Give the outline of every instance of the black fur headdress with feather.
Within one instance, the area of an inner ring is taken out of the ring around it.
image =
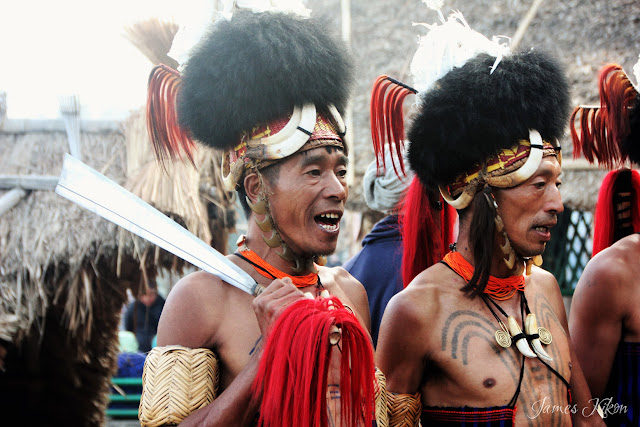
[[[529,129],[536,129],[547,142],[563,137],[567,125],[570,108],[569,86],[561,66],[552,57],[542,52],[533,50],[504,56],[494,71],[490,73],[496,57],[481,53],[460,67],[452,70],[437,81],[433,88],[420,94],[420,110],[410,125],[408,156],[411,167],[423,183],[431,188],[452,183],[455,178],[501,150],[513,147],[520,139],[529,139]]]
[[[354,81],[352,61],[344,43],[328,31],[326,23],[316,19],[307,19],[284,13],[237,11],[230,21],[220,20],[215,23],[211,31],[194,50],[182,75],[182,84],[178,99],[178,118],[181,125],[189,130],[194,138],[214,148],[227,149],[236,145],[241,134],[257,126],[291,113],[295,105],[314,103],[319,110],[332,103],[340,112],[344,111]]]

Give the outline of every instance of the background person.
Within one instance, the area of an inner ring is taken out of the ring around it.
[[[602,182],[597,202],[593,235],[593,255],[581,275],[573,296],[570,315],[570,328],[577,355],[592,393],[604,414],[607,424],[613,426],[640,426],[640,386],[638,381],[640,368],[640,234],[640,176],[637,171],[624,167],[629,163],[640,165],[640,95],[628,76],[620,66],[610,63],[601,70],[599,80],[601,106],[576,108],[570,122],[576,155],[583,154],[590,161],[615,170],[609,172]],[[640,62],[635,67],[637,81],[640,70]]]

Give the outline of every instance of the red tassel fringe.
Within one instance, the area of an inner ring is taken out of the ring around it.
[[[336,297],[320,300],[301,300],[291,305],[278,317],[269,334],[252,389],[255,399],[261,398],[259,425],[268,426],[328,426],[327,393],[328,377],[332,347],[329,342],[329,335],[333,323],[342,329],[342,337],[339,344],[341,349],[340,374],[341,417],[344,426],[370,426],[373,420],[375,371],[372,346],[369,336],[352,313],[346,309]],[[336,308],[330,310],[330,303]]]
[[[161,64],[153,68],[150,74],[148,84],[147,111],[147,127],[157,160],[163,165],[167,157],[173,160],[181,158],[183,153],[195,167],[193,156],[195,144],[188,131],[182,128],[178,123],[176,108],[176,101],[181,82],[179,72],[165,65]]]
[[[630,109],[633,107],[637,93],[627,75],[619,65],[613,64],[607,64],[601,71],[599,77],[599,90],[601,104],[599,108],[589,107],[578,107],[573,111],[570,121],[570,129],[573,142],[574,158],[578,158],[582,152],[585,158],[593,164],[596,160],[601,164],[609,168],[623,164],[627,157],[621,150],[621,141],[630,134],[629,117]],[[578,124],[580,129],[575,129]]]
[[[440,261],[448,251],[449,244],[455,241],[455,227],[457,212],[438,195],[440,202],[443,206],[442,210],[433,209],[426,190],[415,176],[405,196],[401,217],[404,253],[403,251],[402,270],[403,284],[405,288],[416,276],[427,268]]]
[[[614,186],[617,178],[621,170],[616,170],[608,173],[602,181],[599,192],[595,212],[593,235],[593,243],[592,256],[612,245],[614,242],[614,236],[616,217],[615,207],[613,202],[614,196]],[[640,175],[636,170],[631,170],[632,193],[631,202],[631,216],[633,232],[640,232]]]
[[[403,104],[404,100],[408,95],[417,93],[416,90],[388,76],[381,76],[376,79],[373,88],[370,109],[372,138],[378,172],[386,170],[384,151],[385,145],[389,145],[390,150],[395,150],[398,166],[392,155],[392,165],[397,176],[405,174],[403,151],[405,134],[404,129]]]

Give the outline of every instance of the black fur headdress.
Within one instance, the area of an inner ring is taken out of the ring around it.
[[[521,139],[529,139],[529,129],[536,129],[546,141],[554,141],[564,135],[570,110],[570,103],[568,83],[560,65],[548,55],[538,51],[533,50],[504,56],[495,70],[490,73],[496,57],[481,53],[459,68],[455,68],[438,80],[432,89],[420,94],[420,110],[410,125],[408,157],[411,167],[423,183],[431,188],[452,183],[455,178],[501,150],[512,147]]]
[[[249,131],[256,126],[291,113],[295,105],[314,103],[319,110],[332,103],[343,113],[354,80],[352,62],[344,44],[339,38],[331,35],[325,22],[314,19],[305,19],[284,13],[237,11],[230,21],[220,20],[214,25],[211,31],[196,48],[187,63],[182,76],[182,85],[178,98],[178,116],[181,126],[188,128],[196,139],[214,148],[227,149],[237,144],[241,133]]]

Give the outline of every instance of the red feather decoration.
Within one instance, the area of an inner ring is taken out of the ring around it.
[[[179,125],[176,110],[176,101],[180,86],[180,76],[179,72],[165,65],[161,64],[153,68],[150,74],[148,84],[147,109],[147,129],[158,161],[163,164],[167,157],[173,160],[181,158],[183,153],[195,167],[193,156],[195,144],[188,131]]]
[[[574,158],[579,157],[581,153],[591,164],[596,161],[608,168],[613,168],[624,163],[628,156],[621,151],[621,143],[630,134],[629,115],[634,106],[637,92],[624,70],[618,64],[608,64],[600,70],[599,81],[600,107],[577,107],[572,114],[570,121],[570,129],[573,142]]]
[[[442,197],[438,194],[439,202],[443,209],[434,208],[427,192],[417,177],[414,177],[404,199],[401,218],[403,244],[402,275],[405,289],[418,274],[434,264],[440,261],[449,250],[448,245],[455,241],[455,226],[457,213],[453,207],[443,201]]]
[[[384,152],[385,146],[389,145],[389,150],[395,150],[396,156],[392,156],[392,165],[396,174],[400,176],[405,174],[403,152],[405,134],[404,127],[403,102],[408,95],[417,93],[416,90],[388,76],[381,76],[376,79],[373,88],[370,109],[372,138],[377,167],[380,172],[386,169]],[[394,158],[398,159],[399,164],[397,166]]]
[[[333,346],[328,342],[332,325],[337,325],[341,330],[342,337],[339,343],[341,353],[340,368],[340,394],[341,420],[344,425],[355,426],[371,426],[374,412],[374,391],[375,371],[372,346],[369,336],[352,313],[335,297],[319,300],[301,300],[291,305],[278,317],[268,336],[253,387],[254,398],[261,398],[259,425],[268,426],[328,426],[327,390]]]
[[[593,243],[592,256],[612,245],[616,240],[615,236],[616,226],[616,206],[614,205],[615,189],[617,185],[617,180],[622,170],[616,170],[608,173],[604,178],[601,184],[596,205],[593,232]],[[630,200],[631,208],[631,229],[629,233],[640,232],[640,174],[634,170],[630,170],[630,182],[631,196]]]

